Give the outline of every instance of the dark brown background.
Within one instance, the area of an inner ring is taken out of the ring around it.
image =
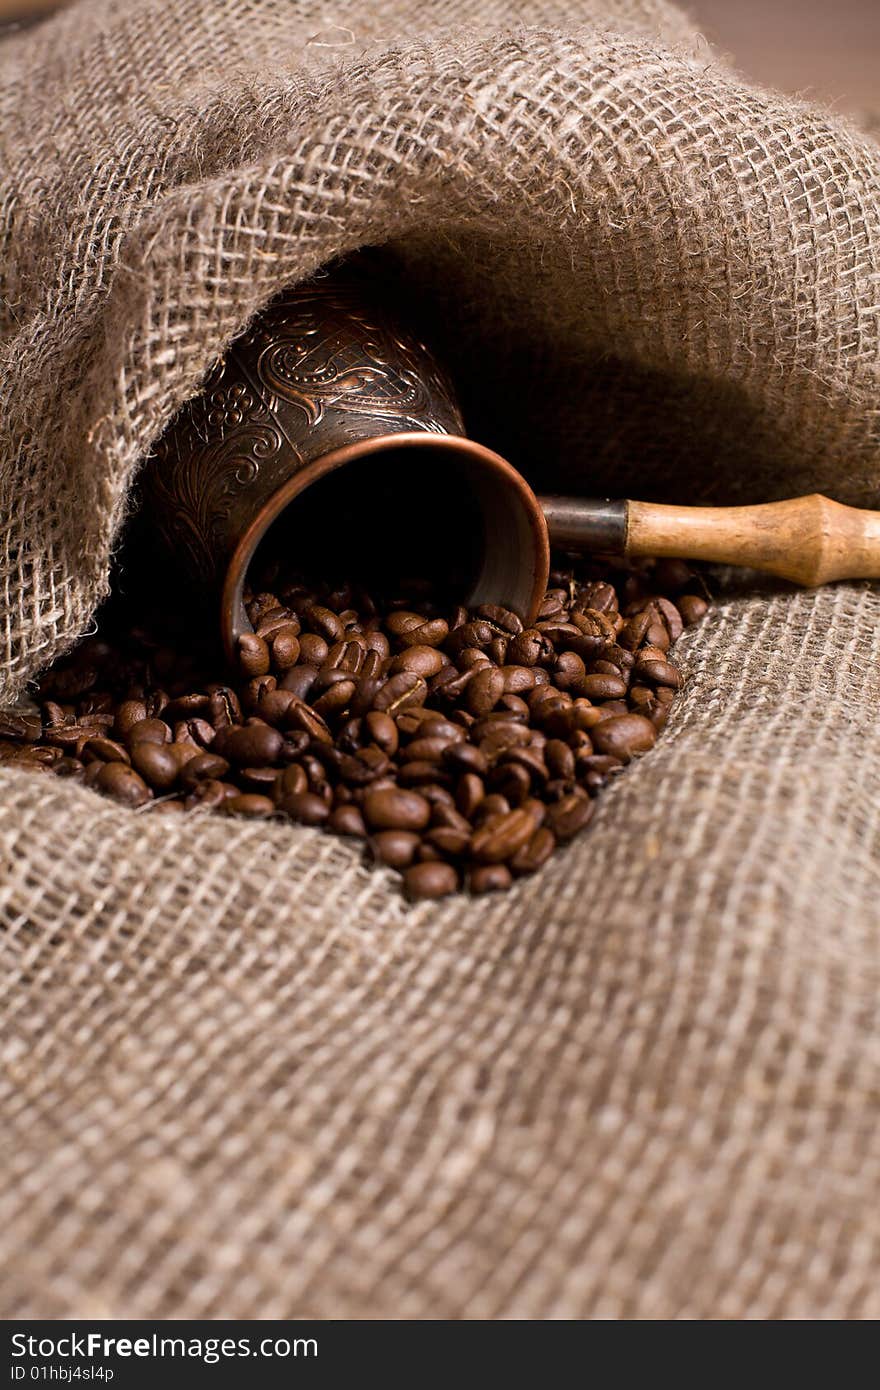
[[[716,46],[729,55],[739,69],[760,82],[831,103],[842,111],[876,111],[880,106],[880,0],[693,0],[682,5]]]

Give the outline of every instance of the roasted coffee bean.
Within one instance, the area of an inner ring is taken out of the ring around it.
[[[534,627],[526,629],[512,639],[507,648],[507,662],[518,666],[532,667],[553,654],[552,644],[544,634]]]
[[[292,610],[282,605],[276,605],[261,616],[255,628],[257,635],[264,638],[270,638],[284,626],[298,623],[298,618]]]
[[[251,678],[242,688],[241,695],[241,702],[243,709],[252,712],[256,710],[260,702],[267,695],[275,691],[278,685],[277,679],[272,673],[263,676]]]
[[[179,780],[182,787],[189,791],[201,780],[224,780],[230,768],[230,764],[226,759],[211,753],[200,753],[186,761],[180,769]]]
[[[484,604],[477,607],[474,611],[476,617],[487,621],[495,628],[511,636],[515,636],[523,631],[523,623],[517,614],[511,610],[497,605]]]
[[[627,690],[627,683],[618,675],[596,674],[585,676],[581,688],[581,694],[591,700],[611,700],[625,697]]]
[[[128,764],[131,760],[128,752],[122,744],[106,737],[96,736],[88,739],[85,744],[84,753],[87,761],[90,756],[98,758],[106,762],[120,762]]]
[[[330,812],[329,804],[325,799],[313,792],[308,792],[284,794],[277,802],[278,809],[283,812],[296,822],[310,826],[322,825],[328,820]]]
[[[514,809],[485,820],[474,834],[471,843],[471,854],[477,863],[498,863],[508,860],[532,837],[535,827],[532,819],[528,812],[522,809]]]
[[[401,870],[413,863],[420,844],[419,836],[412,831],[392,829],[379,831],[370,838],[370,847],[375,859],[392,868]]]
[[[39,746],[28,743],[21,746],[20,750],[16,756],[32,765],[49,767],[57,764],[64,756],[60,748],[49,746]]]
[[[239,789],[233,785],[218,781],[208,780],[198,783],[190,793],[185,797],[184,805],[187,810],[219,810],[230,797],[239,794]]]
[[[145,703],[141,700],[123,700],[117,708],[113,727],[116,735],[121,738],[127,738],[133,728],[145,721],[147,717]]]
[[[453,736],[452,740],[448,737],[418,737],[409,742],[400,756],[401,763],[405,764],[417,761],[424,761],[434,764],[440,763],[446,750],[452,742],[458,742],[463,738],[460,730],[457,736]]]
[[[675,604],[667,598],[660,596],[653,600],[654,606],[658,611],[668,630],[670,643],[674,643],[678,640],[682,633],[684,625],[681,614]]]
[[[526,875],[536,872],[550,859],[556,847],[556,838],[549,828],[542,826],[537,829],[532,836],[509,860],[510,870],[516,875]]]
[[[644,644],[648,629],[651,623],[651,618],[648,612],[642,612],[628,619],[618,637],[619,644],[624,648],[634,652]]]
[[[566,841],[572,838],[588,824],[594,812],[595,804],[585,793],[576,791],[556,802],[548,808],[548,816],[549,826],[558,841]]]
[[[467,648],[475,648],[483,650],[488,647],[496,634],[491,625],[484,621],[474,620],[466,623],[449,636],[448,648],[455,658]]]
[[[187,726],[194,743],[203,748],[208,748],[215,738],[215,732],[212,725],[206,720],[199,718],[195,718],[187,720]]]
[[[329,686],[318,698],[313,701],[313,712],[319,715],[325,720],[337,718],[346,711],[356,691],[356,684],[354,680],[345,677],[345,673],[340,672],[342,679]]]
[[[294,732],[299,731],[303,732],[313,739],[330,744],[333,740],[329,728],[320,713],[309,707],[303,700],[295,699],[289,707],[285,717],[287,726]]]
[[[255,633],[245,633],[238,636],[237,653],[238,666],[243,676],[247,679],[268,674],[270,667],[270,652],[266,641]]]
[[[477,668],[457,672],[455,666],[451,665],[442,670],[429,681],[428,691],[432,699],[441,701],[444,707],[451,705],[460,699],[470,682],[477,672]]]
[[[85,769],[83,764],[77,759],[69,757],[63,756],[54,763],[53,768],[54,773],[59,776],[77,779],[81,777]],[[2,755],[0,755],[0,761],[2,761]]]
[[[392,757],[397,753],[399,744],[399,735],[397,726],[390,715],[381,711],[373,710],[365,716],[365,725],[369,736],[373,743],[385,754]]]
[[[42,740],[44,744],[71,752],[79,758],[82,754],[85,746],[90,739],[104,736],[103,727],[90,719],[59,726],[53,726],[46,730]],[[11,753],[21,750],[27,743],[9,743]]]
[[[611,617],[605,612],[592,609],[573,610],[570,616],[571,624],[580,632],[581,640],[577,648],[588,660],[588,654],[594,658],[610,645],[615,643],[618,630],[618,614]]]
[[[504,695],[518,695],[533,689],[536,682],[536,675],[532,668],[522,665],[504,665],[500,668],[504,681]]]
[[[652,722],[641,714],[625,714],[616,716],[595,726],[592,732],[592,739],[597,752],[612,755],[627,763],[636,754],[648,751],[653,747],[656,740],[656,731]]]
[[[412,672],[402,672],[388,679],[377,693],[373,703],[374,710],[394,715],[414,705],[423,706],[427,693],[427,687],[424,679]]]
[[[319,698],[335,685],[346,683],[353,689],[356,681],[352,674],[340,668],[331,665],[329,661],[321,668],[309,693],[309,702],[314,706]]]
[[[469,874],[468,883],[471,892],[479,895],[496,891],[503,891],[511,886],[512,880],[510,869],[504,863],[476,865],[472,867]]]
[[[311,603],[301,612],[301,618],[304,628],[309,632],[319,635],[329,644],[339,641],[344,633],[344,628],[337,614],[322,605]]]
[[[318,633],[302,633],[299,639],[300,647],[300,662],[307,666],[313,666],[317,669],[324,664],[329,654],[329,645]]]
[[[245,609],[250,622],[257,625],[265,614],[279,606],[277,597],[274,593],[265,592],[256,595],[246,602]]]
[[[194,738],[193,738],[187,721],[182,720],[176,722],[172,731],[172,743],[178,747],[196,751]]]
[[[647,642],[659,647],[665,653],[671,644],[668,629],[663,619],[658,616],[652,620],[647,629],[645,636]]]
[[[419,793],[389,788],[370,788],[365,794],[363,808],[366,821],[371,830],[388,829],[419,831],[427,827],[430,817],[430,803]]]
[[[575,650],[581,639],[583,634],[577,625],[557,619],[540,622],[536,625],[539,632],[550,641],[555,657],[556,651]]]
[[[631,687],[628,695],[629,701],[635,712],[645,712],[642,706],[653,705],[655,702],[655,691],[649,686],[639,684]]]
[[[187,721],[199,717],[208,711],[210,697],[206,694],[192,693],[169,700],[162,711],[163,721],[172,723],[183,720]],[[268,680],[273,678],[264,677]]]
[[[95,787],[131,807],[141,806],[152,798],[152,793],[143,779],[133,768],[120,761],[102,763],[100,771],[95,778]]]
[[[175,786],[182,767],[172,745],[155,743],[143,740],[133,745],[131,756],[132,765],[142,778],[156,791],[161,793],[169,791]]]
[[[403,874],[404,886],[407,896],[412,900],[441,898],[457,891],[459,887],[459,878],[455,869],[450,863],[439,862],[422,862],[405,869]]]
[[[327,828],[339,835],[360,838],[365,838],[367,833],[365,824],[361,811],[357,806],[350,804],[344,804],[336,806],[329,816],[327,822]]]
[[[278,769],[271,767],[244,767],[236,770],[236,779],[243,789],[275,797],[275,788],[281,774]]]
[[[509,766],[520,768],[528,775],[531,786],[537,789],[547,781],[549,774],[541,746],[529,745],[524,747],[515,747],[500,754],[496,766],[496,770]],[[508,794],[501,785],[496,788],[506,794]]]
[[[223,716],[234,724],[239,723],[242,718],[242,710],[236,691],[227,685],[213,683],[205,687],[209,697],[208,713],[216,708],[221,711]]]
[[[539,619],[546,619],[564,611],[567,597],[565,590],[561,588],[553,588],[548,590],[540,605],[538,615]]]
[[[286,724],[287,718],[291,705],[296,702],[297,698],[293,691],[282,689],[275,689],[264,692],[256,706],[256,712],[261,719],[275,727],[279,727]]]
[[[371,630],[366,634],[366,638],[368,650],[375,652],[381,661],[387,659],[390,654],[390,644],[388,638],[385,633],[377,630]]]
[[[448,661],[436,647],[424,645],[410,645],[394,659],[389,668],[389,675],[395,675],[402,671],[409,671],[426,679],[438,673]]]
[[[625,679],[623,672],[620,666],[609,660],[602,658],[592,662],[591,675],[610,675],[620,679]]]
[[[567,742],[559,739],[548,739],[544,747],[544,760],[550,776],[554,778],[569,778],[574,776],[575,761],[573,752]]]
[[[464,739],[466,732],[461,724],[445,718],[441,715],[431,710],[424,710],[425,716],[422,720],[415,736],[421,738],[443,738],[448,744]]]
[[[595,581],[584,586],[578,598],[575,606],[582,610],[590,609],[605,613],[618,611],[618,599],[616,591],[613,586],[603,581]]]
[[[530,741],[531,732],[525,724],[507,718],[490,721],[482,720],[473,726],[470,732],[472,738],[479,741],[479,749],[490,756],[509,747],[523,746]]]
[[[464,742],[455,742],[455,744],[448,744],[442,753],[443,767],[447,767],[456,773],[475,773],[479,777],[485,777],[489,768],[489,762],[488,757],[472,744],[464,744]]]
[[[667,661],[663,660],[640,660],[636,668],[640,678],[646,679],[657,685],[666,686],[674,690],[679,688],[681,684],[681,676],[677,668]]]
[[[528,795],[531,788],[531,775],[525,768],[509,763],[499,763],[492,769],[487,780],[487,787],[493,792],[501,793],[512,806],[518,806]]]
[[[440,826],[431,828],[426,834],[423,843],[427,844],[438,851],[445,858],[460,858],[467,851],[471,838],[470,827],[463,829],[453,826]]]
[[[289,623],[274,633],[271,642],[271,664],[278,672],[285,672],[296,665],[300,658],[301,652],[301,644],[299,636]]]
[[[398,770],[397,779],[401,787],[420,789],[424,786],[437,784],[450,788],[454,785],[453,776],[433,763],[424,761],[414,761],[403,764]]]
[[[436,712],[421,706],[411,706],[403,711],[394,715],[395,723],[402,739],[420,736],[420,732],[425,722],[436,716]]]
[[[279,689],[290,693],[300,700],[307,700],[312,687],[318,675],[318,667],[310,664],[301,664],[285,672],[279,684]]]
[[[468,685],[465,695],[466,708],[478,719],[483,718],[493,709],[504,692],[505,681],[502,671],[495,667],[489,667],[478,670]]]
[[[333,644],[329,649],[324,667],[336,670],[350,676],[358,674],[362,666],[367,648],[365,638],[355,635],[343,639]]]
[[[227,799],[224,803],[224,810],[228,814],[251,818],[264,818],[274,815],[276,809],[274,803],[269,797],[256,793],[243,793]]]
[[[274,764],[278,758],[283,742],[282,735],[278,730],[263,722],[259,721],[240,727],[231,728],[220,731],[213,745],[219,755],[240,766],[254,765],[260,763]]]
[[[620,769],[623,765],[622,760],[614,755],[593,753],[582,757],[578,757],[576,761],[576,771],[579,776],[588,773],[600,773],[606,776]]]
[[[126,735],[126,741],[129,747],[140,741],[146,741],[156,743],[170,742],[172,736],[171,729],[164,721],[154,718],[145,718],[131,725]]]
[[[413,631],[423,626],[426,621],[425,615],[405,609],[399,609],[390,613],[386,618],[385,625],[388,631],[396,638],[403,637],[408,631]]]
[[[707,609],[688,567],[674,561],[641,565],[612,583],[601,577],[582,582],[566,567],[555,570],[537,620],[529,629],[503,606],[442,610],[426,585],[403,585],[400,594],[380,601],[348,582],[309,586],[284,573],[279,560],[266,567],[259,593],[245,593],[245,610],[254,629],[238,643],[239,678],[231,685],[218,680],[192,614],[183,612],[178,647],[130,621],[117,639],[90,638],[38,683],[39,715],[11,710],[0,728],[0,761],[13,768],[48,770],[137,805],[158,796],[157,811],[203,809],[256,817],[281,815],[373,842],[411,876],[415,896],[453,892],[465,872],[472,892],[492,891],[537,868],[589,821],[598,789],[636,754],[648,751],[666,720],[682,678],[667,653],[685,623],[699,620]]]
[[[495,793],[488,793],[482,799],[472,819],[475,825],[480,825],[491,817],[505,815],[511,810],[510,805],[502,794]]]
[[[449,628],[445,620],[439,617],[435,617],[407,630],[399,635],[398,640],[399,644],[405,647],[415,645],[438,647],[443,644],[449,634]]]
[[[708,610],[708,602],[700,596],[692,594],[685,594],[678,598],[676,605],[685,624],[689,626],[697,623],[703,618]]]
[[[445,827],[459,830],[469,835],[472,828],[468,819],[457,811],[454,805],[443,801],[433,799],[431,805],[431,828]],[[439,789],[440,788],[434,788],[434,797]]]
[[[461,651],[456,658],[456,663],[459,673],[473,672],[478,668],[485,668],[493,666],[493,661],[487,651],[477,647],[468,647]]]
[[[470,820],[474,815],[486,794],[484,782],[476,773],[465,773],[458,781],[456,791],[456,806],[460,813]]]
[[[381,677],[385,669],[387,663],[380,657],[379,653],[373,650],[367,650],[359,674],[359,684],[368,679],[377,679]]]
[[[568,691],[576,690],[579,694],[583,690],[586,674],[586,669],[583,659],[572,650],[565,650],[557,658],[552,674],[553,683],[559,688]]]
[[[403,647],[416,646],[438,647],[446,640],[449,634],[448,624],[440,617],[426,619],[424,615],[406,612],[389,615],[386,625],[396,638],[399,645]]]

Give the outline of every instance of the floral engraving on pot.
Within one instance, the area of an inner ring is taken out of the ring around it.
[[[280,452],[285,440],[263,404],[237,383],[225,391],[215,390],[188,404],[174,431],[167,433],[159,443],[149,483],[159,526],[171,551],[183,551],[187,566],[206,583],[221,573],[228,547],[233,513],[240,494],[257,480],[261,465]]]
[[[272,496],[304,467],[353,442],[412,431],[436,434],[462,433],[463,424],[449,381],[421,339],[398,326],[374,280],[345,271],[284,291],[260,312],[209,373],[201,394],[183,407],[159,443],[144,483],[154,523],[173,554],[179,555],[194,577],[209,585],[222,575],[240,537]]]
[[[256,372],[260,388],[268,391],[270,406],[283,401],[302,410],[307,426],[316,426],[330,410],[391,420],[404,427],[446,432],[458,422],[446,427],[430,418],[430,408],[441,390],[448,397],[450,390],[434,364],[426,374],[427,350],[387,330],[347,292],[305,289],[287,293],[272,305],[251,340],[257,349]]]

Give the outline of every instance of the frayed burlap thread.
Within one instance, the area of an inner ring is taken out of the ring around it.
[[[680,644],[688,684],[658,749],[615,782],[589,835],[506,897],[412,907],[347,844],[304,830],[130,813],[48,776],[0,774],[3,1191],[0,1197],[0,1308],[8,1316],[776,1317],[880,1315],[880,911],[880,596],[861,583],[799,595],[749,578],[721,582],[712,618]],[[876,145],[824,113],[750,87],[720,64],[672,8],[658,3],[487,4],[474,21],[463,3],[337,5],[196,0],[86,1],[1,46],[0,637],[5,699],[90,625],[136,474],[165,423],[224,345],[277,289],[351,246],[391,241],[455,368],[472,431],[542,481],[633,494],[735,501],[818,489],[876,506],[880,161]]]

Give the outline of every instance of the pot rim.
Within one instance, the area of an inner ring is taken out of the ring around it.
[[[547,524],[536,495],[522,474],[501,456],[466,436],[426,431],[407,431],[369,437],[333,450],[304,466],[272,493],[253,518],[239,539],[226,568],[221,596],[220,623],[227,659],[234,665],[237,637],[253,629],[244,612],[243,593],[247,571],[259,545],[271,526],[293,499],[315,482],[329,473],[365,456],[398,448],[430,448],[449,451],[461,457],[466,455],[486,466],[516,495],[527,522],[532,543],[532,553],[529,559],[531,585],[527,612],[521,615],[527,626],[532,622],[545,592],[549,574],[550,552]]]

